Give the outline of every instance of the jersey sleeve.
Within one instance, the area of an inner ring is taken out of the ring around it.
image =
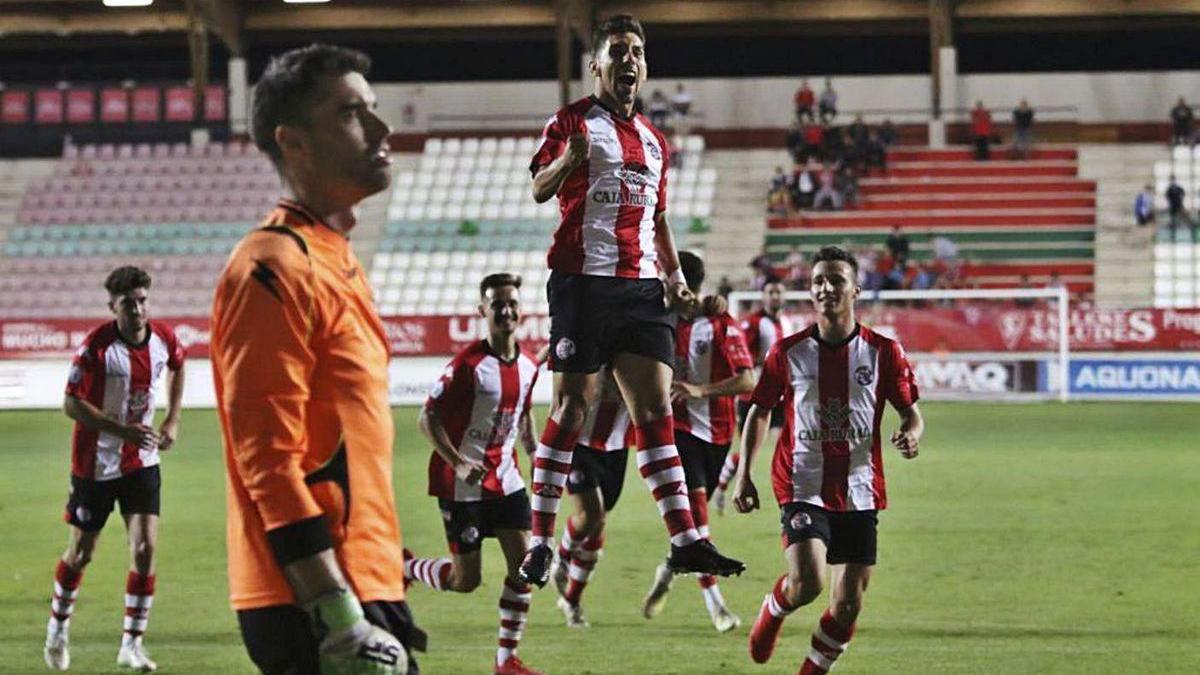
[[[656,219],[667,211],[667,195],[668,173],[670,162],[670,149],[664,137],[660,132],[656,137],[661,146],[662,162],[654,215]]]
[[[434,412],[444,419],[470,405],[469,395],[472,389],[474,376],[472,370],[460,354],[447,365],[438,381],[433,385],[425,404],[426,409]]]
[[[549,164],[562,155],[566,147],[570,132],[567,128],[567,124],[563,113],[559,112],[548,120],[541,135],[529,168],[532,175],[536,175],[541,168]]]
[[[163,339],[167,346],[168,352],[167,368],[173,371],[177,371],[183,366],[185,355],[184,350],[176,335],[173,330],[164,327],[162,331]]]
[[[725,358],[734,372],[752,368],[754,364],[742,331],[734,321],[730,320],[726,322],[724,339],[722,347]]]
[[[888,367],[884,374],[883,389],[885,398],[898,410],[910,407],[919,400],[919,392],[914,373],[900,344],[892,341],[889,346]]]
[[[766,358],[761,375],[751,396],[751,403],[761,408],[774,408],[782,401],[785,389],[789,384],[785,352],[779,348],[783,343],[779,342],[771,348]]]
[[[319,521],[322,510],[305,481],[304,456],[308,450],[307,411],[312,392],[309,385],[316,367],[316,355],[311,343],[319,338],[320,328],[314,314],[314,288],[306,256],[297,247],[292,257],[266,247],[235,254],[217,288],[213,324],[215,349],[227,423],[227,441],[231,446],[232,468],[262,518],[269,540],[274,540],[273,531],[291,532],[294,528],[301,539],[310,539],[303,531],[313,531],[307,524]],[[252,235],[256,237],[280,236],[265,233]],[[290,246],[290,241],[272,242]]]
[[[65,394],[81,400],[89,400],[97,386],[102,386],[99,377],[100,364],[98,355],[94,351],[89,343],[85,343],[80,347],[72,361],[68,374],[67,384]]]

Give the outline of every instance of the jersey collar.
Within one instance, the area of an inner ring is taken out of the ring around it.
[[[856,322],[854,327],[847,337],[839,342],[833,343],[828,342],[821,337],[819,331],[819,325],[813,324],[813,339],[817,341],[822,347],[831,348],[840,348],[845,346],[858,336],[860,332],[861,325]]]

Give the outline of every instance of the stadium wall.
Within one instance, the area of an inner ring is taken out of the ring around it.
[[[1006,108],[1025,98],[1042,111],[1039,120],[1077,121],[1081,123],[1166,122],[1168,111],[1178,97],[1200,91],[1200,71],[1164,71],[1156,72],[1091,72],[963,75],[957,83],[958,99],[947,107],[969,108],[977,99],[994,108]],[[380,84],[376,87],[383,113],[401,133],[461,129],[538,129],[558,106],[558,89],[555,81]],[[645,96],[659,88],[669,96],[680,82],[694,98],[695,124],[712,130],[787,126],[793,116],[792,97],[802,78],[794,77],[650,79]],[[930,97],[930,79],[922,74],[887,76],[838,76],[833,79],[842,112],[866,110],[868,122],[890,117],[898,123],[925,121]],[[823,86],[819,77],[809,77],[814,90]],[[574,95],[584,95],[576,83]]]

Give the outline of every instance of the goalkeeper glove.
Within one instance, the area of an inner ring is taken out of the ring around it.
[[[368,622],[357,598],[346,588],[318,599],[309,608],[324,637],[319,645],[321,675],[404,675],[408,669],[408,656],[404,647],[395,636],[383,629]]]

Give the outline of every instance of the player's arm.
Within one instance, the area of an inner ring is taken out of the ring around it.
[[[891,436],[891,442],[901,453],[904,458],[909,459],[917,457],[919,443],[925,428],[923,417],[920,412],[916,402],[910,406],[896,410],[901,418],[901,425]]]
[[[142,448],[159,444],[159,437],[152,427],[141,424],[122,424],[106,414],[92,403],[68,393],[64,396],[63,411],[66,416],[85,427],[120,438],[126,442],[135,444]]]
[[[536,452],[538,440],[536,424],[530,409],[526,408],[521,418],[520,425],[520,441],[528,456],[532,458]]]
[[[184,367],[181,361],[179,367],[168,371],[168,401],[166,414],[159,428],[159,448],[163,450],[169,449],[177,438],[181,414],[184,385]]]
[[[697,302],[695,295],[687,288],[686,281],[680,268],[678,253],[672,231],[667,220],[666,212],[664,211],[656,215],[654,222],[654,244],[660,268],[667,278],[668,301],[674,309],[690,306],[694,306]]]
[[[424,436],[430,441],[435,452],[448,464],[453,468],[458,478],[470,485],[478,484],[487,473],[487,469],[480,461],[463,456],[451,440],[435,404],[431,403],[422,408],[419,417],[419,427]]]
[[[761,507],[756,487],[753,481],[751,472],[763,439],[768,435],[770,422],[771,408],[761,406],[756,403],[749,408],[742,432],[740,451],[741,458],[733,479],[734,487],[732,501],[738,513],[748,513]]]
[[[725,396],[734,396],[753,391],[755,383],[753,370],[744,367],[731,377],[707,384],[695,384],[676,380],[672,384],[672,399],[676,400],[681,397],[698,398],[715,398]]]
[[[548,125],[543,143],[543,148],[552,148],[563,147],[562,152],[550,162],[538,168],[533,174],[532,195],[537,204],[544,203],[557,194],[568,177],[574,170],[590,158],[590,141],[586,133],[577,132],[563,138],[560,124],[555,120]]]

